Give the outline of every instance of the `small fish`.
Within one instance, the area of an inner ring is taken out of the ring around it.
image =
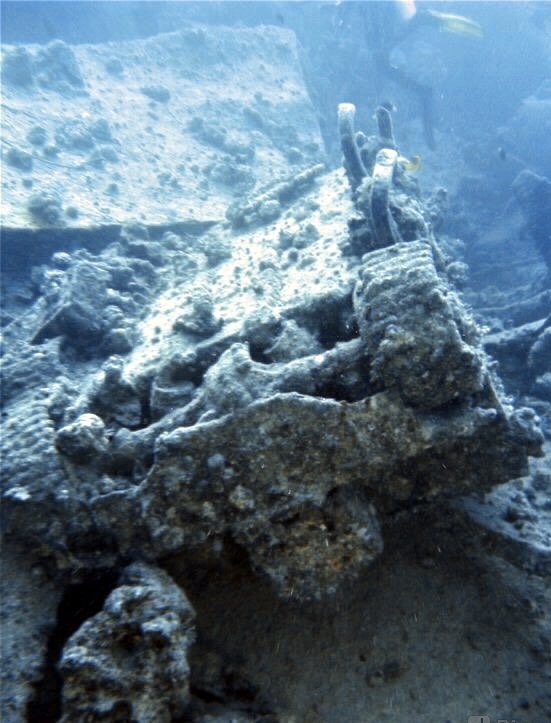
[[[402,156],[398,157],[397,161],[405,171],[412,172],[416,172],[420,170],[422,164],[420,155],[414,155],[409,159]]]
[[[497,155],[500,160],[509,164],[515,166],[519,168],[527,168],[527,163],[521,159],[517,156],[508,151],[503,147],[499,146],[497,150]]]
[[[483,30],[480,24],[469,18],[464,16],[449,13],[445,13],[433,10],[428,10],[427,13],[434,18],[439,21],[440,28],[448,32],[480,38],[483,37]]]

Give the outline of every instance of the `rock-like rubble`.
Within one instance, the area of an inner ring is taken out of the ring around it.
[[[134,563],[125,569],[119,580],[119,585],[107,598],[101,612],[87,620],[67,642],[59,666],[64,681],[63,694],[63,721],[67,723],[80,719],[109,717],[114,720],[123,718],[146,721],[170,721],[183,715],[189,703],[189,667],[186,654],[194,639],[193,628],[194,611],[183,593],[164,571],[139,563]]]
[[[288,640],[294,614],[322,625],[366,585],[370,611],[378,606],[377,576],[414,575],[411,559],[420,558],[423,569],[437,566],[442,544],[450,561],[468,538],[475,569],[492,567],[483,554],[482,494],[528,473],[528,457],[542,455],[543,437],[534,411],[507,398],[473,317],[454,285],[458,265],[434,232],[438,202],[425,203],[382,126],[372,138],[354,133],[352,108],[341,109],[340,128],[346,171],[327,172],[318,164],[320,140],[300,77],[291,34],[286,31],[189,28],[171,36],[108,47],[6,48],[2,67],[19,139],[31,105],[44,130],[29,129],[26,144],[7,137],[7,225],[54,227],[93,223],[85,207],[68,216],[66,204],[72,197],[97,198],[56,165],[47,184],[37,159],[79,157],[93,189],[111,163],[126,166],[99,212],[106,237],[100,248],[60,249],[27,280],[18,280],[5,311],[3,462],[3,524],[9,561],[23,560],[47,578],[49,608],[39,612],[29,605],[29,627],[41,635],[34,650],[16,662],[5,697],[10,721],[37,720],[40,696],[56,665],[62,680],[50,695],[49,720],[223,721],[362,720],[357,708],[348,714],[332,710],[331,696],[308,702],[284,690],[278,655],[267,653],[257,671],[242,612],[233,632],[223,629],[242,588],[249,616],[271,608],[291,611],[262,640]],[[368,691],[407,678],[411,665],[401,650],[388,660],[361,651]],[[99,601],[64,628],[55,618],[56,602],[74,588],[85,599],[98,579],[104,581]],[[146,154],[138,125],[129,138],[129,114],[149,124],[164,177],[154,191],[141,168]],[[264,65],[264,82],[273,95],[247,95],[257,80],[251,68],[275,52],[284,66]],[[219,221],[193,233],[169,226],[183,217]],[[190,173],[206,177],[184,201],[193,210],[175,213]],[[25,206],[17,176],[32,172],[32,194]],[[221,99],[230,74],[248,87]],[[43,106],[53,93],[60,95],[55,125]],[[231,652],[235,633],[243,635],[246,662]],[[129,107],[115,123],[119,82]],[[201,215],[201,184],[217,189]],[[539,376],[543,351],[534,343],[529,350]],[[99,78],[109,78],[109,95],[98,101]],[[390,720],[376,698],[372,720]],[[9,624],[16,613],[10,599],[2,611]],[[54,200],[48,184],[61,188],[65,198]],[[349,615],[361,627],[361,603]],[[75,103],[94,111],[76,118]],[[55,152],[44,145],[53,133]],[[37,684],[40,660],[46,672]],[[460,574],[474,574],[466,562]]]

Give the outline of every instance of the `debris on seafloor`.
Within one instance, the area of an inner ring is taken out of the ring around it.
[[[373,720],[384,720],[390,686],[398,686],[417,716],[422,705],[411,694],[411,670],[438,678],[430,694],[444,693],[451,668],[431,669],[425,655],[434,627],[445,617],[468,585],[470,625],[488,601],[474,592],[478,583],[477,536],[448,504],[466,494],[480,495],[527,472],[528,457],[540,455],[542,439],[533,410],[512,406],[481,343],[478,327],[452,284],[453,259],[446,257],[431,224],[431,214],[398,151],[387,108],[378,112],[378,136],[354,132],[354,106],[339,108],[339,128],[350,190],[341,170],[329,172],[316,163],[229,206],[225,221],[192,238],[169,231],[154,239],[144,224],[128,224],[100,251],[59,252],[33,274],[34,291],[26,310],[6,326],[3,520],[11,558],[29,591],[28,617],[35,625],[32,676],[16,657],[18,625],[10,640],[16,716],[40,700],[39,658],[57,680],[61,719],[168,721],[185,717],[194,722],[240,720],[308,720],[311,698],[323,709],[317,720],[360,720],[368,706]],[[99,579],[102,594],[69,633],[56,618],[56,602],[91,597]],[[230,133],[198,121],[191,130],[205,143],[228,151]],[[359,715],[345,717],[334,709],[344,679],[353,681]],[[56,586],[45,623],[32,581],[38,570]],[[175,94],[150,80],[140,86],[139,102],[171,104]],[[31,206],[36,222],[46,227],[60,205],[41,195]],[[335,685],[326,652],[337,655],[341,639],[347,660]],[[546,337],[534,335],[531,356],[536,371],[548,347]],[[301,672],[311,657],[323,676],[323,686],[307,688],[319,670]],[[19,590],[6,603],[10,620],[18,621]],[[70,124],[63,135],[88,144],[88,136]],[[48,657],[49,634],[59,647],[57,669]],[[470,635],[487,654],[494,639],[489,633],[481,643],[474,628]],[[175,48],[186,47],[190,36],[171,38]],[[298,642],[310,623],[313,630],[305,647]],[[217,183],[232,176],[215,164]],[[25,58],[17,77],[26,88]],[[358,674],[351,657],[366,664]],[[122,71],[110,63],[109,77]]]

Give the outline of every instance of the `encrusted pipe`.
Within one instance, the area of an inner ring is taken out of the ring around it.
[[[378,126],[378,130],[381,141],[385,143],[386,146],[396,150],[396,145],[394,137],[392,119],[390,111],[383,106],[379,106],[376,110],[376,117]]]
[[[395,149],[383,148],[377,154],[372,176],[373,180],[370,203],[371,217],[378,247],[384,247],[402,241],[398,227],[392,216],[389,207],[389,192],[398,155]]]
[[[355,106],[350,103],[341,103],[338,107],[338,125],[342,150],[344,157],[344,163],[350,183],[353,189],[356,189],[364,178],[368,175],[367,171],[361,159],[360,154],[356,140],[354,130]]]

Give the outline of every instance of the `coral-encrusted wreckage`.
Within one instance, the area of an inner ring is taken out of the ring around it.
[[[323,631],[324,613],[347,591],[371,579],[361,610],[380,597],[370,571],[393,568],[383,555],[404,555],[415,539],[420,550],[431,536],[441,540],[477,539],[464,512],[452,511],[454,501],[527,474],[529,457],[541,454],[542,436],[532,409],[513,407],[482,347],[476,323],[452,285],[457,262],[443,251],[432,227],[432,215],[397,149],[388,110],[377,110],[378,134],[369,137],[354,131],[354,107],[339,106],[339,128],[346,172],[326,172],[315,157],[300,171],[230,204],[226,220],[199,231],[129,222],[100,248],[60,249],[33,271],[34,298],[5,328],[2,510],[6,551],[4,616],[11,628],[4,651],[13,661],[4,693],[5,721],[229,721],[335,721],[396,720],[380,712],[364,718],[365,700],[346,713],[331,712],[331,691],[293,695],[275,657],[290,621],[305,610]],[[191,128],[223,153],[227,174],[288,147],[288,136],[261,109],[240,116],[254,120],[256,150],[199,120]],[[403,649],[387,659],[362,652],[369,696],[410,674]],[[11,83],[48,83],[46,70],[33,82],[31,59],[7,55]],[[249,664],[224,643],[218,599],[234,622]],[[264,658],[249,638],[247,619],[273,616],[274,630],[266,633]],[[164,48],[193,42],[207,57],[214,34],[201,29],[170,37]],[[33,188],[32,221],[56,228],[56,218],[49,218]],[[143,92],[155,113],[175,94]],[[273,41],[284,45],[292,56],[292,42],[283,30]],[[69,83],[84,84],[75,61]],[[255,31],[242,29],[243,42],[256,43]],[[430,570],[430,553],[423,553],[423,576]],[[57,47],[49,50],[61,62],[69,56]],[[76,612],[56,621],[72,600]],[[419,541],[437,519],[442,528]],[[234,38],[219,30],[228,50]],[[289,609],[289,621],[276,617]]]

